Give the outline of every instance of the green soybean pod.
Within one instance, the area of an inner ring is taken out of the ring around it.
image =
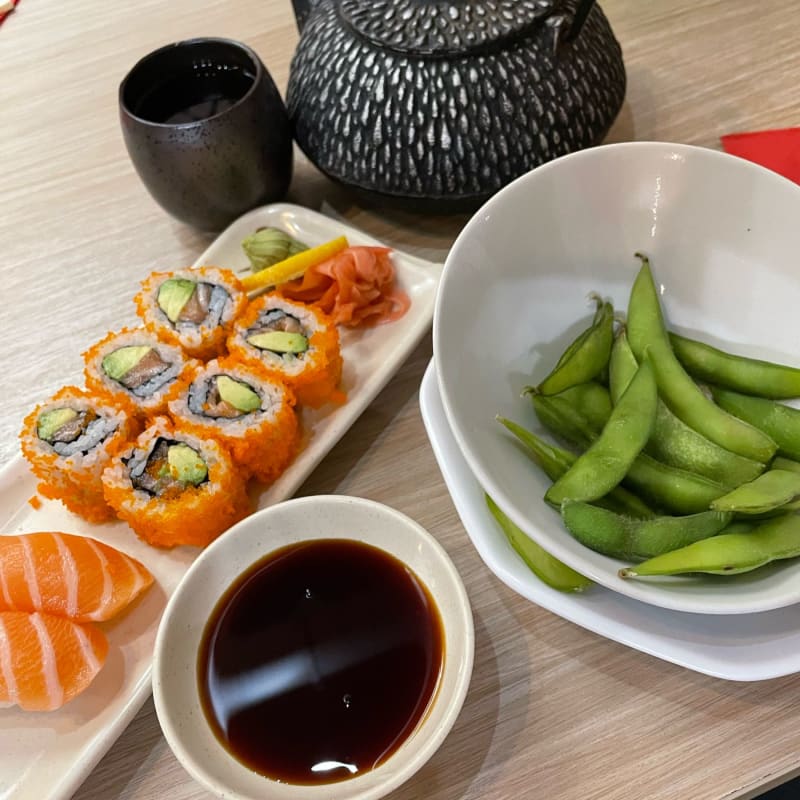
[[[786,399],[800,396],[800,368],[793,367],[772,362],[731,354],[695,340],[673,333],[669,333],[670,341],[676,356],[688,373],[697,379],[747,394],[774,399]]]
[[[659,516],[646,520],[634,519],[582,502],[567,500],[561,506],[562,518],[568,530],[578,541],[596,552],[626,561],[638,561],[651,558],[718,534],[730,523],[733,515],[725,512],[706,511],[686,516]]]
[[[800,459],[800,410],[788,406],[768,399],[744,395],[725,389],[712,386],[711,391],[716,402],[727,411],[763,431],[777,443],[778,453],[791,459]]]
[[[622,480],[648,440],[652,430],[658,396],[652,367],[649,359],[645,359],[628,387],[613,410],[605,426],[595,442],[576,461],[565,474],[548,489],[544,499],[558,507],[566,498],[587,501],[596,500],[606,494]]]
[[[730,575],[751,571],[774,561],[800,556],[800,514],[787,514],[764,522],[750,532],[740,533],[724,533],[653,558],[632,567],[625,568],[619,571],[620,577],[627,578],[656,575],[670,575],[688,573],[705,573]]]
[[[606,367],[609,358],[613,336],[614,309],[611,304],[595,296],[598,306],[592,325],[578,336],[569,346],[550,373],[535,389],[538,393],[548,395],[555,394],[578,384],[592,380]]]
[[[585,577],[551,555],[543,548],[531,539],[509,519],[487,493],[485,497],[488,508],[513,548],[532,572],[548,586],[562,592],[580,592],[592,585],[592,581]]]
[[[739,486],[727,494],[714,500],[711,504],[711,508],[720,511],[728,511],[743,514],[763,514],[780,509],[800,498],[800,473],[786,470],[771,469],[752,481]]]
[[[695,431],[683,422],[659,398],[653,432],[644,451],[654,458],[675,467],[702,475],[730,487],[751,481],[764,471],[766,465],[734,453],[716,444]],[[638,367],[638,363],[623,330],[615,339],[610,360],[610,394],[613,403],[621,395]]]
[[[765,433],[726,412],[706,397],[680,364],[672,350],[665,326],[658,295],[647,258],[640,254],[636,254],[642,261],[642,266],[635,280],[630,296],[627,323],[628,339],[635,356],[640,362],[649,353],[662,399],[674,414],[691,428],[720,446],[748,458],[765,463],[774,455],[777,446]]]
[[[550,397],[555,401],[562,401],[570,407],[575,409],[582,414],[593,428],[599,432],[605,425],[611,412],[612,406],[609,390],[603,385],[595,380],[575,385]]]
[[[776,456],[772,462],[772,469],[777,469],[791,471],[800,473],[800,462],[780,456]]]
[[[632,464],[623,481],[626,487],[633,489],[635,493],[654,505],[676,514],[692,514],[707,510],[713,500],[725,494],[731,488],[707,477],[660,462],[642,452]],[[543,425],[556,435],[570,441],[585,450],[598,438],[598,433],[576,409],[566,409],[566,404],[557,402],[555,398],[538,397],[534,407]],[[617,486],[612,494],[624,489],[624,486]]]
[[[570,452],[548,444],[531,432],[511,420],[498,416],[497,420],[507,428],[524,445],[529,456],[545,473],[553,482],[561,477],[576,460],[577,456]],[[605,496],[595,502],[605,507],[635,517],[644,518],[654,516],[654,512],[635,495],[621,486],[617,486]]]

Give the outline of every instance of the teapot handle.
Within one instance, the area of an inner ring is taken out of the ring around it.
[[[571,42],[578,37],[595,3],[595,0],[579,0],[569,4],[573,6],[572,13],[560,13],[546,20],[553,29],[553,46],[554,52],[560,51],[561,47]]]
[[[308,18],[317,4],[316,0],[292,0],[292,4],[296,22],[298,33],[302,34],[303,29]]]

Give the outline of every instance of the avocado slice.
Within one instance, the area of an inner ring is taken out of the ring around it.
[[[258,395],[251,387],[244,383],[234,379],[226,375],[219,375],[216,380],[216,385],[221,399],[243,413],[249,413],[260,409],[261,405],[261,399]]]
[[[184,307],[196,289],[197,284],[192,280],[176,278],[171,278],[162,283],[158,291],[157,302],[160,308],[171,322],[175,323]]]
[[[278,353],[300,353],[305,352],[308,348],[308,341],[307,337],[299,333],[294,333],[282,331],[271,331],[252,335],[247,338],[248,343],[262,350],[269,350]]]
[[[168,447],[167,460],[171,475],[177,480],[195,485],[202,483],[207,477],[208,472],[206,464],[197,452],[189,446],[183,443],[179,443]]]
[[[37,421],[37,434],[40,439],[50,442],[53,440],[57,432],[65,425],[75,420],[78,416],[78,412],[69,408],[59,408],[46,411],[40,415]]]
[[[152,348],[148,345],[141,345],[139,346],[128,346],[120,348],[110,353],[103,358],[101,364],[103,370],[110,379],[120,381]]]

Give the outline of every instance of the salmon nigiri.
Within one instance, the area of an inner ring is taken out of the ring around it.
[[[46,614],[4,611],[0,615],[0,706],[17,705],[27,711],[48,711],[58,709],[85,689],[103,666],[109,646],[104,634],[94,626]]]
[[[0,610],[40,611],[72,619],[79,622],[108,620],[124,608],[153,583],[153,576],[140,562],[110,546],[87,537],[58,532],[39,532],[13,536],[0,536]]]

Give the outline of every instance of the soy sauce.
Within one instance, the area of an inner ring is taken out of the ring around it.
[[[294,544],[272,553],[240,576],[218,603],[204,631],[197,665],[202,708],[219,741],[237,760],[266,777],[294,784],[322,784],[346,779],[372,769],[391,755],[407,738],[425,712],[437,684],[443,657],[444,640],[439,613],[425,587],[407,567],[384,551],[355,541],[329,539]]]
[[[166,76],[141,98],[132,113],[151,122],[166,124],[178,124],[197,121],[214,116],[230,108],[244,96],[253,84],[255,75],[237,64],[216,64],[200,60],[190,67]]]

